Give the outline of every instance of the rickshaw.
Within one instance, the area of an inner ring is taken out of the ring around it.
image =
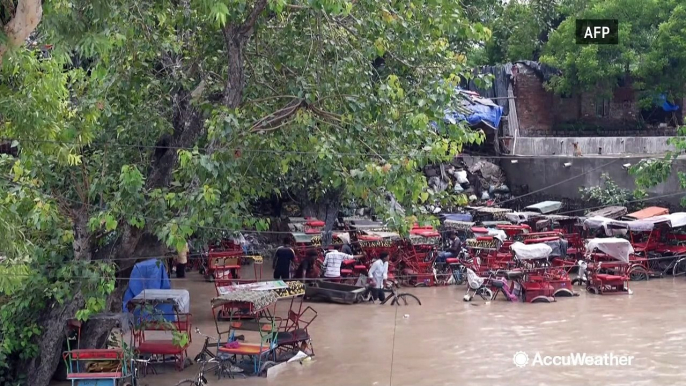
[[[523,301],[531,303],[549,303],[555,301],[554,295],[556,293],[560,294],[564,292],[564,284],[556,289],[551,283],[552,278],[546,274],[547,264],[552,248],[545,244],[535,244],[527,245],[520,242],[516,242],[510,247],[514,254],[514,260],[519,266],[518,268],[523,272],[523,276],[521,280],[515,282],[514,289],[515,294],[518,292],[517,283],[521,285],[521,294]],[[568,287],[571,288],[571,281]]]
[[[145,289],[126,304],[127,308],[134,316],[134,349],[139,356],[161,357],[161,362],[165,362],[166,357],[171,357],[175,359],[176,368],[180,371],[191,363],[186,350],[192,342],[191,327],[190,298],[189,291],[184,289]]]
[[[596,230],[596,239],[605,238],[600,236],[610,237],[621,236],[627,236],[632,240],[632,252],[628,269],[628,274],[632,281],[647,280],[650,273],[648,252],[652,251],[656,245],[652,237],[656,222],[645,220],[627,221],[598,217],[593,217],[585,219],[584,224],[584,230]],[[634,247],[636,241],[638,246]],[[643,242],[639,239],[643,237]]]
[[[632,293],[629,287],[629,279],[630,255],[634,252],[633,248],[627,240],[616,238],[603,238],[599,239],[588,239],[586,245],[587,257],[596,261],[591,262],[580,263],[587,272],[580,272],[587,277],[587,282],[586,287],[589,292],[596,294],[621,293],[626,294]],[[605,258],[604,261],[591,256],[596,251],[601,251]]]

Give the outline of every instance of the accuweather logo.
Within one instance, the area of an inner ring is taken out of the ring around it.
[[[538,351],[534,356],[532,361],[526,352],[519,351],[514,354],[513,359],[514,365],[520,368],[528,366],[631,366],[635,356],[619,355],[612,353],[608,353],[600,355],[589,355],[585,353],[572,353],[562,356],[549,356],[543,355]]]
[[[617,19],[577,19],[575,35],[577,44],[619,44],[619,23]]]

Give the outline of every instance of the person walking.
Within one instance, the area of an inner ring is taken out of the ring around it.
[[[290,270],[291,264],[295,259],[295,253],[292,247],[292,242],[290,238],[284,238],[283,243],[284,245],[279,247],[276,251],[273,261],[274,277],[275,280],[286,280],[290,279]]]
[[[185,278],[186,268],[188,261],[188,256],[190,248],[188,242],[187,242],[182,250],[178,253],[176,261],[176,278]]]
[[[383,252],[377,260],[371,265],[369,272],[369,277],[372,282],[370,288],[373,300],[379,300],[384,303],[385,299],[384,284],[387,279],[388,269],[388,260],[389,256],[387,252]]]

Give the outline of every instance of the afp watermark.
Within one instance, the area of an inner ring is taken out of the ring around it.
[[[577,44],[619,44],[619,21],[616,19],[577,19],[575,35]]]
[[[519,351],[514,354],[513,359],[514,365],[521,368],[528,366],[629,366],[633,365],[634,356],[622,355],[616,355],[613,353],[608,353],[600,355],[594,355],[583,353],[572,353],[565,355],[558,355],[554,356],[544,355],[539,352],[535,353],[532,360],[526,352]]]

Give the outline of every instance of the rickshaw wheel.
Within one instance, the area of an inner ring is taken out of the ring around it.
[[[532,300],[531,303],[550,303],[550,299],[549,299],[546,297],[537,297]]]
[[[630,280],[633,281],[639,281],[648,280],[648,272],[642,267],[635,267],[629,272]]]
[[[587,287],[587,291],[593,294],[598,294],[600,293],[598,289],[599,288],[593,287]]]
[[[585,284],[585,281],[582,279],[578,277],[574,279],[571,282],[572,285],[577,285],[581,286]]]
[[[267,370],[272,367],[276,365],[278,363],[271,361],[266,361],[261,365],[260,372],[259,371],[260,376],[266,377],[267,375]]]

